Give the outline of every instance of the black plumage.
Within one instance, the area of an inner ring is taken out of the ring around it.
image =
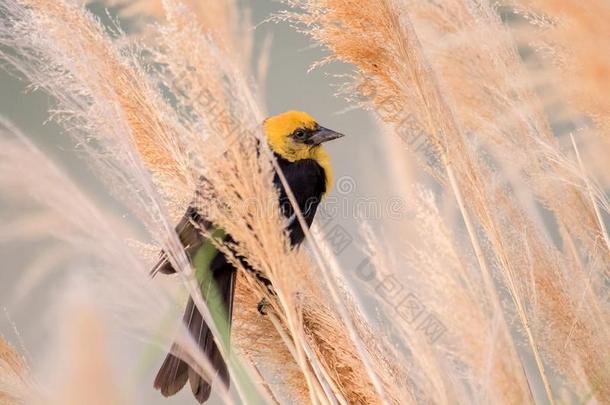
[[[314,159],[305,159],[291,162],[276,154],[277,162],[283,173],[290,188],[293,192],[296,201],[308,227],[312,224],[318,206],[327,187],[324,169]],[[274,183],[279,191],[279,201],[282,212],[288,220],[288,229],[292,245],[296,245],[302,242],[304,238],[304,232],[296,216],[285,189],[282,185],[278,173],[274,178]]]
[[[229,375],[227,367],[213,338],[212,333],[194,304],[193,300],[189,298],[183,320],[204,354],[210,361],[217,375],[210,379],[201,376],[183,361],[172,354],[168,354],[155,379],[154,387],[160,390],[163,395],[168,396],[175,394],[189,381],[193,393],[201,404],[210,397],[212,382],[218,379],[228,387],[229,383]],[[313,159],[303,159],[292,162],[276,154],[277,161],[293,193],[307,225],[311,225],[318,206],[327,187],[324,169]],[[221,295],[221,302],[230,326],[235,285],[236,268],[228,262],[223,253],[216,252],[209,265],[210,277],[203,277],[201,288],[204,300],[208,299],[205,292],[210,291],[210,283],[214,284],[216,289]],[[207,242],[197,228],[211,229],[211,223],[200,216],[194,208],[189,208],[175,229],[188,257],[191,261]],[[304,240],[304,232],[296,216],[295,211],[277,174],[274,178],[274,183],[279,192],[279,202],[282,213],[287,219],[287,227],[292,245],[297,245]],[[160,261],[153,271],[168,274],[175,272],[170,263],[165,259]],[[257,274],[261,282],[269,287],[270,281]],[[225,238],[232,240],[229,234]]]

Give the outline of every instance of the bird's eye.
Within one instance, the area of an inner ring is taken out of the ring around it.
[[[294,137],[298,139],[302,139],[306,136],[306,132],[302,130],[296,130],[294,133]]]

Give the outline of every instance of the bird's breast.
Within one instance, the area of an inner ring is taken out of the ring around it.
[[[293,194],[307,225],[310,226],[313,221],[316,212],[323,195],[326,191],[327,184],[326,175],[324,169],[316,160],[310,159],[304,159],[292,162],[280,157],[278,160],[279,165]],[[292,244],[298,244],[304,239],[304,233],[296,217],[295,211],[278,176],[276,174],[274,181],[280,192],[279,200],[280,206],[285,217],[288,218],[288,228],[290,233]]]

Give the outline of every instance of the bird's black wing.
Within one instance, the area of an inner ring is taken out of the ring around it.
[[[176,226],[175,230],[184,249],[190,261],[205,240],[198,229],[212,229],[212,224],[208,221],[204,219],[194,207],[189,207],[180,221]],[[176,272],[169,260],[165,252],[161,252],[160,259],[150,272],[154,277],[157,273],[168,274],[173,274]]]
[[[214,318],[218,319],[221,331],[226,326],[222,337],[227,348],[228,346],[236,274],[234,266],[228,262],[223,254],[217,251],[200,233],[199,228],[211,229],[211,223],[201,218],[195,209],[189,208],[177,226],[176,230],[192,265],[196,268],[203,298]],[[187,381],[190,381],[191,390],[201,404],[209,398],[212,381],[218,376],[228,388],[229,382],[229,373],[211,330],[190,297],[182,319],[193,337],[217,374],[207,378],[202,376],[177,356],[171,353],[167,355],[155,379],[154,386],[165,396],[170,396],[180,391]],[[167,259],[162,258],[153,271],[168,274],[176,273]],[[175,344],[172,350],[181,350]]]

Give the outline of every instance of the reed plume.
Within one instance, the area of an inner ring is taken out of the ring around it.
[[[523,403],[528,401],[529,394],[522,387],[520,358],[511,352],[511,337],[500,327],[502,319],[490,303],[492,299],[478,273],[476,263],[471,256],[461,253],[468,250],[456,244],[457,239],[447,227],[439,211],[433,194],[420,185],[410,190],[407,195],[413,216],[402,221],[400,228],[408,228],[415,233],[398,253],[383,247],[391,243],[378,237],[369,229],[364,229],[372,265],[380,280],[375,290],[381,295],[379,302],[387,308],[383,313],[399,315],[391,327],[401,336],[408,349],[406,361],[413,365],[409,374],[412,381],[411,393],[421,401],[446,403],[456,399],[461,403]],[[406,291],[406,298],[398,308],[391,307],[403,287]],[[452,379],[446,376],[459,374],[462,378]],[[399,272],[405,265],[409,267],[409,272]]]
[[[599,129],[598,135],[605,138],[610,124],[609,118],[610,108],[606,95],[609,89],[608,74],[610,67],[610,59],[606,53],[598,50],[606,48],[609,31],[607,21],[610,11],[608,4],[602,1],[594,1],[586,3],[570,0],[555,1],[539,0],[522,0],[506,2],[517,14],[526,20],[515,18],[511,27],[522,45],[532,48],[539,60],[537,73],[534,77],[536,85],[545,86],[545,95],[549,103],[556,102],[569,104],[573,110],[563,117],[577,119],[578,112],[590,118]]]
[[[60,404],[80,404],[84,403],[99,404],[126,404],[126,399],[118,383],[112,366],[113,358],[110,354],[110,347],[106,323],[99,310],[89,297],[94,296],[87,286],[74,282],[67,286],[64,301],[58,311],[58,319],[56,323],[60,330],[57,337],[59,343],[55,352],[49,355],[53,356],[52,364],[56,365],[53,394],[43,403]],[[64,319],[71,319],[67,324]]]
[[[247,362],[226,353],[239,394],[244,399],[304,396],[304,386],[312,403],[327,403],[342,398],[350,402],[369,403],[377,401],[375,390],[369,379],[378,373],[362,362],[362,356],[374,356],[353,343],[354,335],[343,333],[345,320],[334,313],[333,304],[326,299],[324,288],[312,280],[314,268],[303,250],[291,250],[283,228],[284,224],[277,206],[268,206],[278,198],[272,184],[273,162],[259,133],[262,116],[260,103],[243,65],[226,56],[228,48],[217,44],[180,2],[164,1],[165,22],[151,31],[157,47],[127,41],[118,30],[112,33],[122,40],[115,42],[96,19],[83,9],[68,1],[10,0],[0,6],[7,17],[0,28],[1,43],[15,51],[1,55],[36,86],[50,94],[57,103],[52,115],[79,144],[91,164],[108,184],[114,196],[130,209],[147,230],[146,243],[151,242],[166,254],[178,272],[184,288],[192,297],[209,324],[219,333],[202,299],[192,270],[172,228],[176,218],[191,203],[212,222],[234,237],[236,245],[217,245],[245,275],[239,258],[246,258],[249,265],[263,272],[273,283],[278,297],[268,296],[276,322],[261,321],[249,310],[236,316],[236,342],[244,342],[244,348],[236,352],[250,356]],[[206,372],[206,361],[196,352],[181,326],[176,337],[180,353],[191,366]],[[247,276],[241,278],[243,290],[237,292],[246,304],[267,295],[263,288]],[[279,380],[256,370],[291,358],[284,366],[299,371]],[[142,258],[131,256],[129,261],[139,279],[145,275]],[[260,355],[258,349],[281,341],[288,349],[266,351],[276,359]],[[269,342],[252,340],[258,334],[244,335],[253,329],[270,337]],[[160,95],[160,88],[169,91],[174,99],[171,103]],[[399,398],[391,393],[392,384],[385,382],[392,402],[397,403]],[[266,389],[253,382],[263,377]],[[220,395],[227,402],[227,392]],[[262,154],[252,153],[260,147]],[[98,235],[114,233],[107,230]]]
[[[26,404],[33,399],[34,384],[30,376],[30,371],[25,362],[22,356],[17,353],[14,348],[7,343],[4,339],[0,337],[0,400],[3,404],[10,405]]]
[[[608,369],[603,365],[608,353],[594,361],[593,353],[606,352],[607,327],[598,332],[600,318],[607,318],[603,295],[603,263],[607,263],[607,247],[601,244],[605,230],[581,181],[576,164],[559,146],[532,90],[523,85],[529,79],[494,8],[477,2],[452,1],[441,4],[415,1],[374,1],[362,5],[347,1],[288,1],[302,11],[284,13],[280,18],[291,20],[330,52],[317,66],[336,60],[349,63],[356,68],[342,90],[350,100],[374,110],[383,121],[394,126],[394,131],[409,147],[418,139],[425,139],[423,153],[418,154],[419,161],[455,201],[465,226],[494,313],[511,319],[514,312],[518,320],[515,327],[522,331],[533,355],[548,399],[553,402],[553,392],[547,370],[549,364],[557,367],[582,396],[593,390],[601,400],[609,395],[599,384]],[[567,239],[563,251],[552,243],[531,205],[521,206],[522,196],[513,194],[503,183],[502,170],[512,173],[516,186],[551,209]],[[513,366],[512,387],[520,401],[529,396],[525,377]],[[510,337],[511,322],[501,321],[498,326],[512,358],[517,355]],[[588,264],[591,277],[583,280],[582,263],[573,261],[583,253],[596,258]],[[596,315],[582,309],[582,297],[571,288],[575,285],[586,293]],[[498,282],[509,292],[510,304],[505,303],[497,289]],[[568,244],[578,239],[580,253],[571,251]],[[568,344],[572,349],[569,356],[564,350]]]

